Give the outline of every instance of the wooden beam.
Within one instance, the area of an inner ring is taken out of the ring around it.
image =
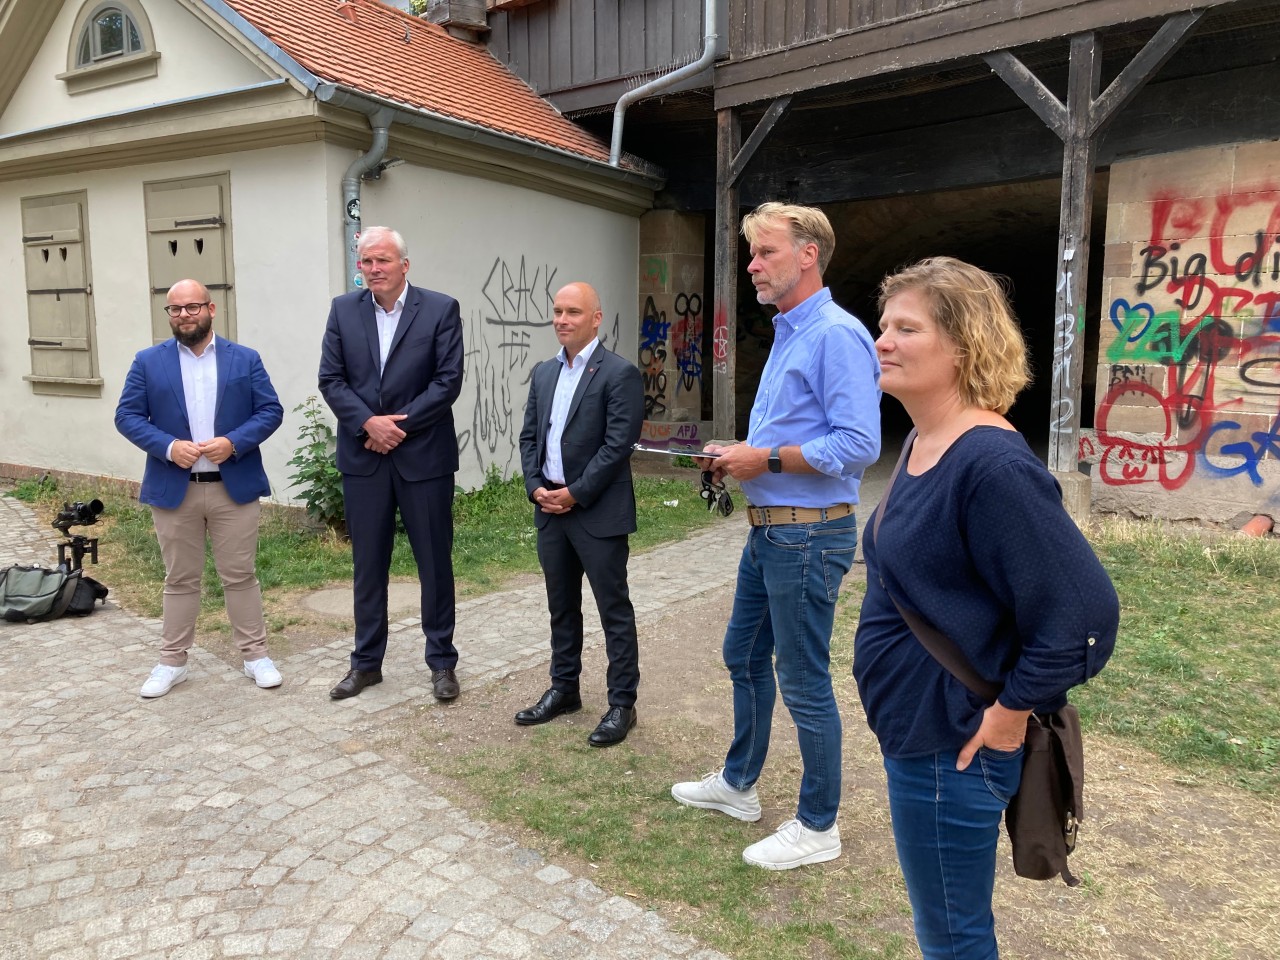
[[[1070,65],[1066,111],[1067,119],[1060,210],[1060,229],[1055,310],[1054,353],[1050,386],[1052,399],[1048,467],[1061,476],[1077,474],[1081,390],[1085,334],[1085,317],[1097,138],[1090,133],[1091,108],[1099,88],[1101,61],[1100,43],[1093,32],[1074,35],[1071,40]]]
[[[729,172],[730,184],[736,187],[752,158],[768,136],[789,108],[792,99],[789,95],[773,100],[742,147],[732,159]]]
[[[1008,51],[998,51],[982,57],[988,64],[1004,81],[1060,139],[1066,140],[1068,124],[1066,108],[1038,77],[1013,54]]]
[[[733,160],[740,153],[741,133],[739,116],[733,107],[717,111],[716,200],[714,262],[714,304],[712,336],[713,437],[723,440],[736,439],[735,395],[737,287],[738,188],[731,174]]]
[[[1202,11],[1191,11],[1169,18],[1145,46],[1124,68],[1091,105],[1089,131],[1090,135],[1097,134],[1138,94],[1148,81],[1180,48],[1202,16]]]
[[[758,103],[777,97],[878,76],[901,75],[904,71],[953,63],[965,58],[1052,40],[1077,32],[1107,29],[1118,25],[1159,18],[1198,8],[1224,6],[1223,0],[1074,0],[976,0],[948,3],[924,13],[887,19],[813,41],[799,43],[756,56],[733,45],[730,58],[715,67],[715,109]],[[886,4],[859,3],[860,8],[883,9]]]

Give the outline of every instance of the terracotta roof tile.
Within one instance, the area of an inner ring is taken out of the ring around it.
[[[608,147],[566,118],[483,48],[451,36],[442,28],[373,0],[353,0],[343,6],[354,9],[356,23],[352,23],[339,9],[337,0],[227,0],[227,4],[312,74],[321,79],[434,113],[601,161],[608,162]]]

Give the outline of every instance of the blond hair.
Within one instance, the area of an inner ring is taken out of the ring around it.
[[[1031,380],[1025,340],[1010,305],[1006,287],[1008,281],[952,257],[929,258],[885,278],[880,285],[879,306],[882,313],[889,298],[914,289],[924,296],[941,331],[958,347],[959,395],[967,405],[1004,414]]]
[[[819,208],[774,202],[763,203],[742,219],[741,230],[749,244],[754,244],[760,231],[785,225],[791,235],[797,253],[805,244],[814,243],[818,248],[818,261],[819,273],[825,272],[835,250],[835,234],[827,217]]]

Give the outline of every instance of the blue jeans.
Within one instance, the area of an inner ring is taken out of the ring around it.
[[[982,748],[964,772],[955,770],[957,751],[901,760],[884,758],[895,843],[912,908],[916,936],[924,960],[995,960],[998,956],[992,905],[997,845],[1002,813],[1021,782],[1023,748],[1010,753]]]
[[[796,724],[803,765],[797,819],[809,829],[826,830],[834,824],[840,801],[842,728],[830,677],[830,640],[840,584],[853,563],[856,546],[856,518],[851,516],[819,523],[752,527],[740,563],[733,609],[724,640],[723,655],[733,684],[734,736],[725,761],[724,776],[730,786],[744,790],[758,780],[766,758],[777,689]]]

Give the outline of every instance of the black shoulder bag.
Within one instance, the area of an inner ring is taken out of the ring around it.
[[[1067,857],[1075,849],[1079,822],[1083,819],[1083,747],[1078,712],[1068,703],[1058,712],[1028,717],[1020,788],[1006,810],[1005,821],[1011,842],[1015,873],[1024,878],[1044,880],[1060,875],[1068,886],[1076,886],[1080,881],[1069,871]],[[946,669],[986,704],[994,704],[1003,686],[987,680],[976,671],[954,641],[896,600],[881,577],[879,581],[919,643]],[[878,545],[879,530],[894,483],[909,457],[917,433],[914,427],[904,442],[903,449],[877,509],[872,535]]]

